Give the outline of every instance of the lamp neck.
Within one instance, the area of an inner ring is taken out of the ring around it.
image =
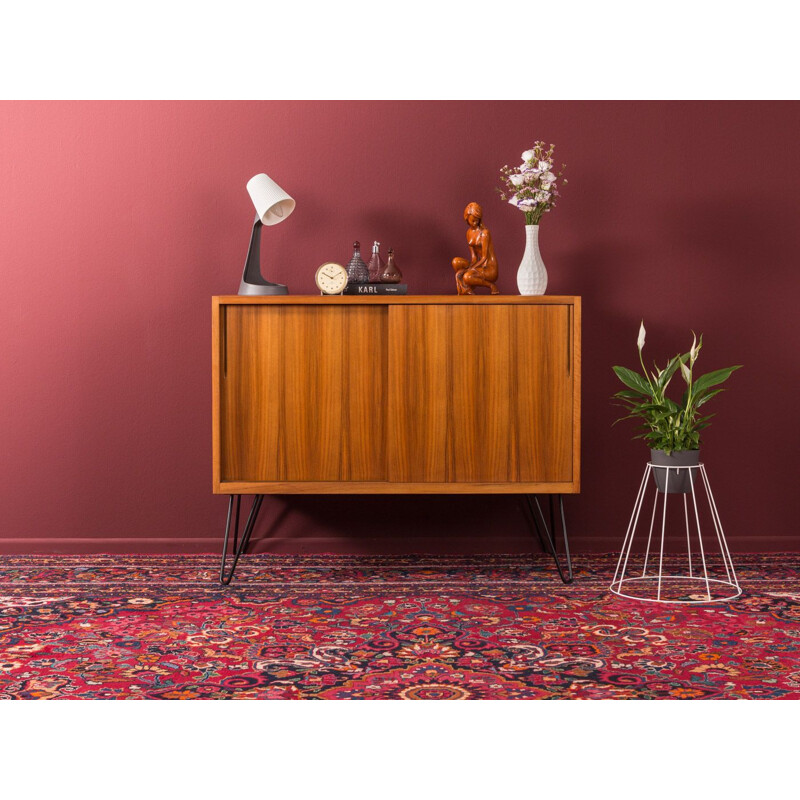
[[[261,286],[270,284],[261,276],[260,261],[260,252],[261,232],[263,224],[258,214],[256,214],[252,229],[251,237],[244,269],[243,279],[246,283]]]

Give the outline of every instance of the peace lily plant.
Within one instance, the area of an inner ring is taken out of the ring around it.
[[[642,374],[621,366],[613,366],[614,373],[626,387],[613,396],[629,409],[629,414],[619,419],[637,418],[641,420],[641,431],[635,438],[643,438],[652,450],[660,450],[669,455],[674,452],[698,450],[700,445],[700,431],[708,426],[712,415],[700,416],[699,411],[709,400],[724,389],[717,387],[728,379],[741,365],[720,369],[695,378],[693,370],[703,342],[702,334],[698,342],[694,334],[691,348],[687,353],[676,355],[661,369],[654,363],[654,370],[648,371],[645,367],[642,354],[646,332],[642,321],[637,342]],[[667,397],[666,392],[674,375],[679,369],[686,387],[679,403]]]

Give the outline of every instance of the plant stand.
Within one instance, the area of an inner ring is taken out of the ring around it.
[[[729,601],[739,596],[741,592],[704,465],[673,467],[647,463],[609,591],[626,598],[661,603],[701,603]],[[664,554],[667,525],[667,506],[680,508],[682,495],[686,540],[685,560],[668,556],[669,563],[665,564]],[[637,556],[631,557],[633,543],[648,489],[651,484],[655,493],[643,563],[634,566]],[[704,496],[716,536],[716,548],[712,539],[704,544],[698,502],[698,495]],[[650,557],[659,498],[662,498],[660,543],[656,571],[651,570],[657,556]],[[669,495],[670,480],[675,487],[681,470],[690,470],[690,488],[688,492]],[[717,577],[709,577],[709,567],[712,553],[721,557],[724,575],[720,569]],[[666,471],[664,491],[657,489],[651,475],[654,469]],[[699,558],[692,551],[692,526],[699,546]],[[707,559],[706,543],[710,546]],[[701,484],[704,492],[697,490]],[[670,496],[676,500],[670,504]]]

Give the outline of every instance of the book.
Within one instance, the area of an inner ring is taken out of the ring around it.
[[[345,295],[403,295],[407,294],[407,284],[371,283],[349,282],[342,293]]]

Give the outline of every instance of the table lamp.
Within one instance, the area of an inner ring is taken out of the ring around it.
[[[281,295],[288,294],[287,286],[266,281],[261,274],[260,263],[260,249],[261,229],[263,225],[275,225],[282,221],[292,213],[296,204],[290,196],[265,174],[261,173],[251,178],[246,185],[256,210],[255,220],[253,226],[248,253],[238,293],[240,295]]]

